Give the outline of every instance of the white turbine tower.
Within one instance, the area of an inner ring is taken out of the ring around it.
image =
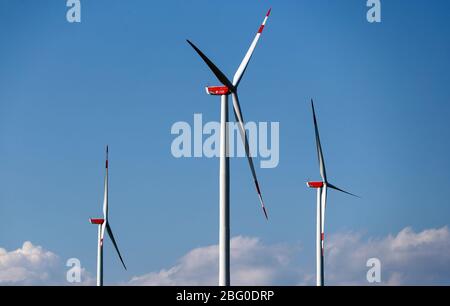
[[[125,265],[119,250],[109,223],[108,216],[108,156],[109,150],[107,145],[106,150],[106,160],[105,169],[104,190],[103,213],[103,218],[90,218],[90,223],[93,224],[98,225],[98,240],[97,251],[98,249],[97,258],[97,286],[103,286],[103,241],[106,230],[116,250],[122,264],[125,269],[127,269]]]
[[[316,146],[318,157],[320,172],[322,178],[322,182],[307,182],[308,187],[317,189],[317,199],[316,232],[316,282],[317,286],[324,286],[324,228],[325,214],[327,195],[327,187],[353,196],[358,197],[333,185],[328,182],[320,139],[317,121],[316,118],[313,100],[311,100],[312,111],[315,131]]]
[[[207,93],[214,96],[221,95],[221,113],[220,136],[220,217],[219,244],[219,286],[230,286],[230,241],[229,198],[229,159],[228,118],[228,96],[232,95],[233,107],[235,116],[244,145],[246,154],[260,202],[266,219],[268,218],[265,206],[263,201],[252,158],[249,151],[249,146],[245,128],[244,119],[242,114],[237,92],[238,87],[262,33],[267,20],[270,14],[271,10],[269,10],[241,64],[235,74],[232,82],[228,79],[210,59],[198,48],[193,43],[188,40],[187,41],[194,49],[212,71],[217,78],[222,84],[222,86],[214,86],[206,88]]]

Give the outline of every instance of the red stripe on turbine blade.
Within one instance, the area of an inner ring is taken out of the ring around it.
[[[265,26],[263,25],[261,25],[258,31],[258,32],[260,35],[263,31]]]
[[[269,17],[271,13],[271,8],[270,8],[266,15],[266,17]]]
[[[108,168],[108,160],[106,160],[106,164],[105,167]]]
[[[321,240],[324,241],[324,233],[322,233],[321,236]]]

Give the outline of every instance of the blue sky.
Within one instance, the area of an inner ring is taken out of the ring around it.
[[[219,99],[205,95],[203,85],[218,83],[184,39],[192,39],[231,77],[238,66],[268,8],[273,11],[240,89],[240,96],[245,119],[252,121],[280,122],[280,165],[274,169],[257,169],[270,218],[267,223],[262,216],[247,163],[243,158],[231,161],[232,234],[259,238],[266,243],[291,243],[305,250],[300,262],[314,267],[315,192],[306,188],[305,180],[319,178],[309,100],[315,100],[328,174],[333,183],[360,195],[361,200],[330,192],[327,214],[326,233],[361,232],[370,237],[386,236],[411,225],[416,231],[449,225],[450,205],[446,192],[450,183],[450,129],[448,125],[450,92],[450,3],[446,1],[382,0],[382,24],[368,24],[365,1],[228,1],[226,5],[218,1],[82,1],[82,24],[69,24],[65,18],[65,1],[6,1],[0,2],[0,247],[8,249],[17,249],[27,240],[53,251],[63,258],[78,257],[89,272],[95,272],[96,228],[88,224],[88,218],[101,215],[104,145],[110,144],[110,222],[130,271],[123,272],[110,243],[106,244],[105,283],[125,282],[133,276],[170,266],[190,249],[216,243],[218,238],[218,159],[174,159],[170,153],[172,124],[178,121],[192,122],[194,113],[202,113],[205,121],[219,121]]]

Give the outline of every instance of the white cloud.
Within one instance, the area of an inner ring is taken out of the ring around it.
[[[296,251],[296,247],[285,245],[265,245],[257,238],[253,238],[238,236],[231,239],[231,280],[234,285],[255,285],[288,284],[296,278],[298,269],[293,265],[291,261]],[[195,249],[189,252],[179,260],[177,264],[171,268],[135,277],[128,283],[131,285],[217,285],[218,273],[218,245],[204,247]]]
[[[326,259],[326,278],[330,284],[367,284],[365,280],[367,271],[366,264],[368,258],[377,258],[381,261],[382,269],[382,285],[411,285],[450,284],[450,233],[448,227],[443,227],[439,229],[429,229],[417,233],[408,226],[396,235],[392,235],[379,239],[372,239],[364,240],[362,235],[358,233],[349,233],[332,235],[328,244]]]
[[[9,252],[4,249],[0,248],[0,285],[25,284],[23,285],[45,283],[51,281],[53,277],[53,272],[57,266],[59,261],[58,256],[51,252],[45,250],[39,246],[35,246],[30,242],[26,241],[22,247],[14,251]]]
[[[8,251],[0,247],[0,285],[69,285],[66,280],[66,273],[67,269],[56,254],[41,247],[33,245],[30,241],[26,241],[21,248],[13,251]],[[82,275],[83,284],[91,284],[92,280],[83,268]]]
[[[365,239],[361,233],[343,233],[332,235],[327,242],[325,275],[326,283],[332,285],[369,285],[366,279],[367,268],[366,263],[368,259],[374,257],[381,260],[382,268],[382,285],[441,284],[450,284],[450,233],[448,227],[438,229],[431,229],[416,233],[410,228],[405,228],[397,234],[377,239]],[[292,245],[266,245],[256,238],[238,236],[231,240],[231,252],[232,284],[237,285],[315,285],[315,262],[308,262],[308,266],[300,266],[297,259],[304,255],[304,251],[300,252],[300,248]],[[132,278],[129,285],[216,285],[218,277],[218,245],[213,245],[192,250],[180,259],[177,264],[170,268]]]
[[[333,285],[367,285],[366,276],[368,269],[366,265],[367,260],[374,257],[380,259],[382,267],[381,272],[382,285],[413,285],[450,284],[450,232],[448,227],[417,232],[408,227],[396,234],[378,238],[366,238],[360,233],[340,233],[332,235],[326,242],[325,274],[326,284]],[[266,244],[257,238],[238,236],[231,239],[231,280],[233,285],[315,285],[315,274],[314,249],[302,250],[296,244]],[[65,278],[68,269],[56,254],[26,241],[21,248],[10,252],[0,248],[0,285],[70,285]],[[195,248],[179,259],[174,266],[132,278],[127,284],[132,285],[216,285],[218,277],[218,245]],[[96,281],[83,269],[82,276],[83,284],[93,285]]]

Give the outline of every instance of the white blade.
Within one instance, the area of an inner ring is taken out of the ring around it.
[[[108,218],[108,153],[109,149],[107,145],[106,150],[106,157],[105,170],[104,189],[104,194],[103,211],[105,222]]]
[[[321,144],[320,139],[318,125],[315,113],[315,110],[313,101],[311,98],[311,104],[312,108],[314,125],[315,131],[316,145],[319,163],[320,168],[320,172],[323,182],[327,182],[327,178],[325,166]]]
[[[239,84],[247,68],[249,61],[250,61],[257,44],[260,38],[268,18],[270,16],[271,10],[272,9],[269,9],[263,22],[260,27],[243,60],[234,76],[233,81],[233,83],[234,87],[238,87]]]
[[[234,90],[234,86],[232,84],[224,74],[207,56],[194,44],[189,40],[186,41],[191,45],[191,46],[203,60],[214,74],[221,83],[226,86],[231,90]]]
[[[327,193],[327,189],[325,185],[323,189],[322,187],[321,200],[321,223],[321,235],[322,251],[322,255],[324,251],[324,240],[325,216],[326,207]]]
[[[115,248],[121,262],[125,270],[127,270],[126,266],[123,260],[120,252],[114,237],[113,233],[109,224],[110,223],[105,223],[106,225],[106,229],[111,240]]]
[[[359,196],[346,191],[333,185],[329,183],[327,183],[327,186],[330,188],[346,194],[359,198],[360,198]]]
[[[103,240],[105,232],[105,227],[108,220],[108,158],[109,148],[107,145],[106,150],[106,156],[105,169],[104,188],[104,193],[103,212],[104,222],[102,226],[101,238],[103,242]]]
[[[105,219],[101,227],[101,239],[100,244],[103,245],[104,237],[104,235],[106,231],[106,225],[107,223]]]
[[[250,154],[249,146],[248,141],[246,134],[245,125],[240,106],[238,97],[236,92],[232,92],[232,96],[234,112],[239,128],[243,143],[244,143],[245,150],[249,165],[251,170],[255,185],[261,205],[266,219],[268,219],[268,217],[264,202],[262,196],[257,177],[252,158]]]

